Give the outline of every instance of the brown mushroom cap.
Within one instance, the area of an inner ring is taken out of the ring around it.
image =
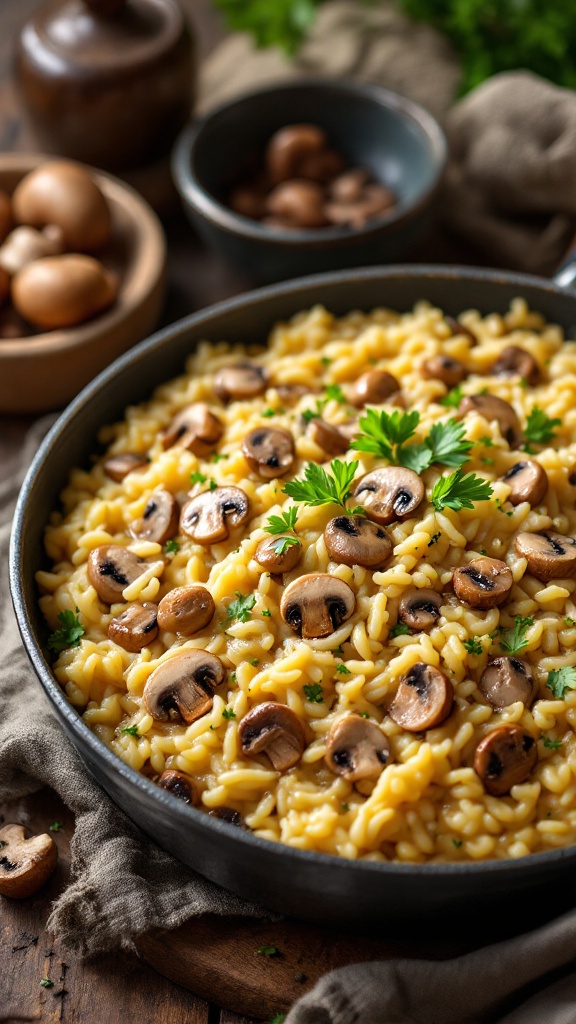
[[[546,471],[536,460],[527,458],[515,463],[504,475],[502,479],[510,488],[510,493],[507,499],[515,506],[525,501],[529,502],[531,506],[538,505],[543,499],[548,489],[549,482]]]
[[[375,569],[383,567],[392,554],[393,544],[383,527],[359,515],[342,515],[331,519],[324,530],[324,539],[327,551],[333,561],[348,565],[359,565]]]
[[[192,805],[197,804],[199,798],[194,781],[190,776],[183,772],[172,770],[165,770],[160,776],[158,783],[159,786],[187,804]]]
[[[419,662],[412,666],[401,681],[389,711],[390,716],[396,723],[407,731],[416,732],[423,731],[438,726],[449,716],[453,705],[453,688],[447,676],[438,668]]]
[[[227,806],[220,806],[208,811],[208,816],[219,819],[241,828],[247,828],[239,812],[236,810]]]
[[[438,354],[424,361],[422,365],[421,370],[423,377],[427,379],[438,379],[450,389],[455,387],[465,379],[468,372],[464,365],[457,360],[449,356],[441,354]]]
[[[530,666],[526,661],[513,657],[503,656],[491,660],[482,674],[478,686],[490,705],[496,709],[502,709],[520,700],[526,707],[530,705],[534,690],[534,682]]]
[[[205,586],[193,584],[174,588],[163,597],[158,606],[158,624],[163,630],[183,636],[190,636],[202,629],[211,621],[215,611],[215,603],[209,590]]]
[[[222,422],[209,408],[205,403],[198,402],[185,407],[175,416],[162,436],[162,445],[165,450],[171,447],[177,443],[200,458],[206,458],[211,452],[222,436],[224,429]]]
[[[87,569],[88,580],[95,590],[99,598],[106,603],[111,604],[121,601],[124,589],[132,583],[147,570],[149,563],[124,547],[108,543],[92,550],[88,558]]]
[[[563,535],[554,531],[543,531],[539,533],[522,532],[515,538],[515,546],[516,552],[527,560],[529,573],[539,580],[546,583],[553,579],[571,577],[576,576],[576,538]]]
[[[513,585],[513,578],[511,570],[504,562],[498,559],[483,556],[472,560],[466,565],[455,570],[452,579],[454,590],[459,599],[474,608],[485,609],[501,605],[506,599]]]
[[[454,336],[462,335],[470,340],[472,346],[477,345],[478,339],[474,333],[457,319],[449,315],[445,315],[444,320]]]
[[[487,734],[477,746],[474,756],[473,766],[488,793],[496,797],[508,794],[513,786],[525,782],[538,761],[537,744],[533,737],[518,724],[500,726]]]
[[[148,466],[148,459],[146,455],[139,455],[135,453],[126,452],[121,454],[111,456],[104,462],[103,467],[105,473],[112,479],[117,482],[122,482],[128,474],[138,469]]]
[[[374,521],[383,525],[408,518],[421,503],[425,495],[425,489],[421,479],[416,473],[403,467],[389,466],[369,472],[360,480],[355,489],[354,496],[366,511],[366,515]]]
[[[304,638],[319,638],[328,636],[332,633],[353,614],[356,602],[355,594],[351,587],[338,577],[320,573],[312,573],[303,576],[293,581],[285,590],[280,603],[280,611],[283,619],[292,630]]]
[[[387,738],[378,725],[356,714],[352,713],[339,718],[332,726],[327,738],[325,761],[329,769],[335,774],[340,775],[351,782],[366,778],[377,778],[390,760],[390,746]]]
[[[276,427],[261,426],[253,429],[244,438],[242,444],[242,452],[251,469],[267,480],[282,476],[289,472],[294,465],[295,455],[293,437],[288,430]]]
[[[157,608],[155,604],[147,602],[133,602],[117,616],[110,621],[108,628],[108,637],[128,652],[137,653],[154,641],[158,635]]]
[[[314,418],[307,425],[306,433],[316,445],[329,455],[335,455],[342,454],[348,450],[350,445],[349,440],[337,427],[320,418]]]
[[[463,417],[470,412],[476,412],[488,421],[497,421],[499,426],[502,437],[506,440],[511,448],[518,448],[524,442],[521,427],[515,411],[509,403],[495,396],[488,394],[479,394],[463,397],[458,408],[458,416]]]
[[[312,228],[325,226],[328,222],[324,208],[324,190],[319,183],[301,178],[293,178],[277,185],[269,194],[266,201],[267,211],[271,214],[287,221],[289,225],[305,228]]]
[[[511,345],[504,348],[491,370],[492,374],[504,376],[518,375],[533,386],[539,383],[541,376],[540,368],[536,360],[530,353],[518,346]]]
[[[211,710],[213,703],[213,691],[227,678],[224,666],[218,657],[203,650],[186,649],[160,664],[150,675],[145,685],[143,697],[146,708],[156,721],[169,721],[170,712],[176,712],[188,725]]]
[[[398,618],[411,629],[419,632],[431,629],[439,620],[442,601],[441,595],[431,589],[411,587],[403,596],[400,602]]]
[[[285,705],[274,702],[266,702],[256,706],[240,721],[238,733],[243,753],[249,756],[254,756],[265,753],[276,771],[285,771],[292,767],[299,761],[306,746],[306,735],[304,725],[295,713]]]
[[[142,517],[135,520],[129,525],[129,533],[135,538],[163,544],[178,533],[179,511],[179,504],[170,492],[162,488],[153,492],[145,507]]]
[[[214,390],[218,397],[225,403],[234,400],[247,400],[264,393],[268,385],[268,376],[265,370],[256,364],[249,362],[244,362],[221,367],[217,372],[214,379]]]
[[[285,126],[274,133],[267,146],[265,156],[266,168],[271,181],[275,184],[285,181],[300,173],[302,162],[312,155],[319,153],[327,147],[326,133],[316,125],[304,123]]]
[[[285,403],[296,402],[305,395],[308,395],[316,390],[314,388],[310,388],[304,385],[295,383],[289,383],[285,384],[279,384],[275,385],[275,389],[280,399]]]
[[[363,373],[355,383],[351,391],[350,400],[352,404],[359,408],[369,404],[376,405],[382,404],[392,395],[400,391],[401,386],[396,377],[386,371],[375,369]]]
[[[230,529],[242,525],[248,518],[250,506],[248,497],[242,489],[230,486],[228,487],[218,487],[213,490],[205,491],[188,501],[182,510],[180,521],[180,531],[200,544],[208,545],[226,539]]]
[[[274,536],[265,539],[258,544],[254,557],[261,566],[270,572],[280,574],[292,571],[300,560],[303,550],[301,542],[296,538],[291,537]]]
[[[58,855],[57,847],[53,839],[47,833],[26,838],[26,830],[18,823],[9,823],[0,828],[0,894],[14,898],[25,898],[32,895],[41,888],[52,874],[56,866]]]

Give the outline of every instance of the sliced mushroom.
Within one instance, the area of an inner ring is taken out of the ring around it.
[[[18,823],[9,823],[0,828],[0,894],[18,899],[31,896],[44,885],[55,869],[58,856],[57,844],[47,833],[26,838],[26,830]]]
[[[513,657],[504,656],[493,659],[489,662],[480,679],[478,687],[492,707],[496,709],[502,709],[520,700],[526,707],[531,704],[534,688],[534,682],[530,666],[523,660]]]
[[[244,438],[242,445],[242,452],[251,469],[265,479],[272,479],[289,473],[294,464],[295,454],[293,438],[289,431],[281,428],[262,426],[251,430]]]
[[[314,573],[305,575],[293,581],[286,589],[281,599],[280,610],[283,619],[292,630],[304,638],[319,638],[328,636],[353,614],[356,602],[355,595],[350,586],[342,580],[328,574],[318,574]]]
[[[543,499],[548,489],[549,482],[546,471],[535,459],[525,459],[514,464],[504,475],[502,479],[510,488],[508,499],[515,506],[526,501],[532,506],[538,505]]]
[[[198,402],[190,405],[181,410],[173,419],[163,435],[162,444],[165,450],[171,447],[177,443],[200,458],[206,458],[211,452],[222,436],[224,429],[222,422],[209,408],[205,403]]]
[[[414,665],[401,680],[397,691],[389,710],[390,717],[400,726],[409,732],[418,732],[436,727],[448,717],[452,709],[454,693],[453,688],[447,676],[438,668],[419,662]]]
[[[147,456],[128,452],[109,457],[103,464],[104,472],[112,479],[117,482],[122,482],[128,474],[135,470],[143,468],[148,465],[148,460]]]
[[[326,453],[330,455],[335,455],[342,454],[348,450],[349,446],[349,439],[335,426],[320,418],[314,418],[308,423],[306,432],[313,442]]]
[[[518,375],[532,386],[538,384],[541,378],[540,368],[535,358],[525,350],[518,346],[507,346],[502,351],[499,357],[492,367],[491,371],[493,375],[509,376]]]
[[[211,621],[215,611],[215,603],[209,590],[201,585],[188,585],[175,588],[168,592],[161,600],[158,607],[158,625],[164,630],[182,636],[190,636],[202,629]]]
[[[474,608],[485,609],[501,605],[506,599],[513,585],[513,576],[510,568],[501,560],[483,556],[472,560],[466,565],[455,570],[452,579],[454,590],[459,599]]]
[[[203,650],[187,649],[160,664],[152,673],[145,684],[143,698],[147,710],[156,721],[167,721],[177,714],[185,723],[190,724],[211,710],[213,703],[213,691],[227,678],[224,666],[218,657]]]
[[[147,602],[133,602],[117,616],[110,621],[108,628],[108,637],[128,652],[137,653],[154,641],[158,635],[157,608],[155,604]]]
[[[218,370],[214,379],[214,389],[218,397],[225,403],[235,399],[242,400],[250,399],[264,393],[268,385],[268,375],[262,367],[250,362],[227,365]]]
[[[431,589],[412,587],[404,594],[400,602],[398,617],[400,621],[404,623],[412,630],[419,632],[426,631],[432,628],[439,620],[442,601],[441,595]]]
[[[537,744],[533,737],[518,724],[511,724],[500,726],[487,734],[477,746],[474,756],[473,766],[488,793],[497,797],[508,794],[513,786],[525,782],[538,761]]]
[[[444,318],[447,325],[454,336],[462,335],[470,340],[472,346],[478,345],[478,339],[474,333],[457,319],[447,314]]]
[[[503,438],[507,441],[511,448],[519,448],[523,441],[523,436],[519,420],[512,406],[504,400],[489,394],[478,394],[462,398],[458,410],[458,416],[463,417],[470,412],[476,412],[488,421],[497,421]]]
[[[295,713],[285,705],[274,702],[265,702],[254,707],[239,723],[238,733],[243,753],[249,756],[255,756],[262,753],[266,754],[274,769],[281,772],[288,770],[299,761],[306,746],[306,735],[304,725]]]
[[[194,781],[190,776],[183,772],[172,770],[165,770],[161,775],[158,781],[159,786],[187,804],[192,805],[198,803],[198,795]]]
[[[235,487],[218,487],[211,491],[205,491],[190,500],[183,508],[180,519],[180,531],[198,543],[207,545],[221,541],[228,537],[230,529],[241,525],[248,519],[250,505],[248,497],[242,489]]]
[[[393,545],[391,539],[382,527],[360,515],[343,515],[331,519],[324,530],[324,539],[327,551],[333,561],[349,565],[358,565],[375,569],[383,567],[392,553]]]
[[[261,566],[271,573],[281,574],[292,571],[299,562],[303,552],[302,543],[296,538],[292,537],[274,536],[265,539],[258,544],[254,557]]]
[[[314,389],[301,384],[292,383],[294,384],[280,384],[276,385],[276,391],[280,399],[284,402],[294,402],[304,396],[314,392]]]
[[[554,531],[545,531],[538,533],[520,533],[515,540],[515,546],[516,552],[527,560],[528,570],[536,579],[546,583],[553,579],[571,577],[576,576],[576,538],[565,536]]]
[[[222,820],[238,827],[245,828],[247,827],[244,822],[242,817],[237,810],[226,806],[223,806],[214,808],[208,812],[208,816]]]
[[[88,580],[95,590],[99,598],[106,603],[111,604],[121,601],[124,589],[132,583],[146,571],[149,563],[127,549],[113,544],[107,544],[92,550],[88,558],[87,569]]]
[[[146,505],[142,516],[129,525],[129,534],[138,539],[163,544],[178,533],[179,511],[179,504],[170,492],[162,488],[152,494]]]
[[[390,373],[382,370],[374,369],[362,374],[355,383],[351,393],[350,400],[356,407],[362,407],[366,405],[378,405],[383,403],[392,395],[400,391],[401,386],[397,379]]]
[[[327,138],[325,132],[314,124],[301,123],[285,126],[274,133],[267,146],[265,157],[267,170],[271,180],[275,184],[282,182],[300,173],[302,162],[312,155],[320,153],[327,147]]]
[[[465,379],[468,371],[458,360],[446,355],[438,354],[424,361],[421,368],[422,375],[427,379],[438,379],[450,389],[455,387]]]
[[[339,718],[332,726],[327,738],[325,760],[328,767],[334,774],[340,775],[351,782],[366,778],[377,778],[390,760],[390,746],[387,738],[378,725],[356,714],[352,713]]]
[[[425,495],[424,486],[419,476],[411,470],[403,467],[391,466],[375,470],[363,477],[356,486],[354,494],[370,519],[383,525],[408,518],[421,503]]]

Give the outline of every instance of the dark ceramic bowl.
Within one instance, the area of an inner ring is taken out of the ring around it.
[[[432,116],[416,103],[383,88],[349,82],[314,81],[287,85],[251,93],[218,108],[199,123],[188,126],[178,139],[173,156],[173,176],[189,217],[203,239],[255,281],[264,282],[284,279],[320,271],[396,261],[418,237],[429,215],[447,158],[444,134]],[[349,165],[366,167],[378,181],[390,187],[398,195],[398,204],[387,218],[369,222],[362,228],[336,228],[285,230],[270,227],[233,212],[225,203],[231,187],[253,166],[260,164],[267,142],[278,128],[303,121],[321,126]]]
[[[576,846],[513,860],[438,864],[356,862],[273,843],[191,808],[128,767],[89,730],[54,679],[46,643],[47,630],[38,606],[35,571],[46,564],[42,540],[44,527],[73,466],[90,464],[100,426],[123,417],[126,406],[146,399],[157,385],[181,372],[192,347],[200,340],[225,338],[232,343],[265,339],[273,323],[320,302],[338,315],[353,309],[368,310],[381,304],[404,311],[424,297],[454,316],[468,308],[504,312],[513,298],[520,295],[547,318],[572,333],[576,319],[576,295],[542,278],[477,270],[414,266],[348,271],[309,278],[264,289],[216,305],[166,328],[122,357],[88,386],[60,417],[39,450],[23,486],[15,516],[10,559],[10,579],[16,614],[26,650],[63,728],[97,781],[126,814],[162,847],[205,876],[247,898],[304,919],[360,925],[377,924],[414,926],[435,916],[434,935],[458,914],[476,931],[483,920],[493,939],[504,930],[518,930],[569,905],[576,887]],[[562,279],[569,285],[575,276],[567,271]]]

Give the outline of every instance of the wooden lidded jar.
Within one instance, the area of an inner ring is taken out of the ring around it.
[[[38,145],[46,152],[56,153],[119,173],[158,161],[167,154],[176,135],[190,117],[195,93],[195,61],[192,35],[177,0],[52,0],[34,14],[21,31],[16,54],[16,72],[25,107]]]

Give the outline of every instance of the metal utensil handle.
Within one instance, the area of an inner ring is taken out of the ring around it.
[[[561,265],[554,275],[552,281],[561,288],[569,288],[575,285],[576,281],[576,236],[572,241],[571,247],[569,251]]]

